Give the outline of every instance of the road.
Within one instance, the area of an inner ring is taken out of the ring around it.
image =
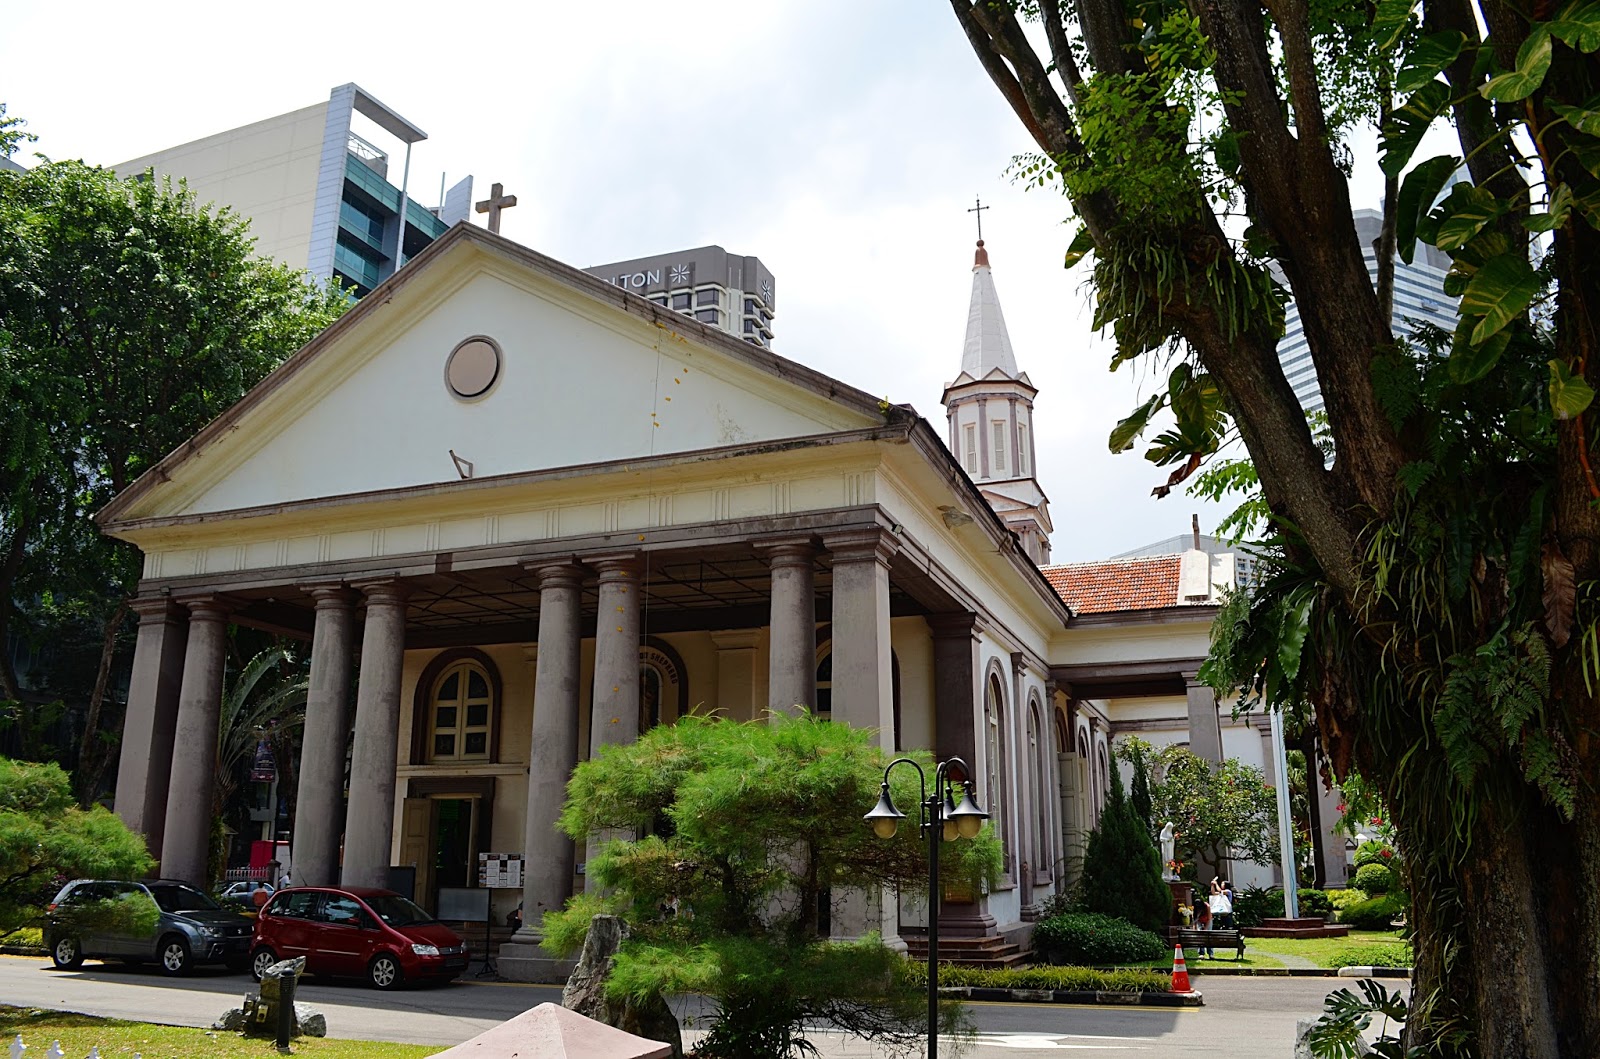
[[[976,1048],[965,1053],[978,1059],[1024,1059],[1073,1051],[1110,1059],[1145,1059],[1156,1055],[1195,1059],[1283,1059],[1291,1053],[1296,1019],[1316,1016],[1326,993],[1354,982],[1322,978],[1235,978],[1202,976],[1196,984],[1205,994],[1205,1007],[1185,1009],[1137,1007],[976,1003],[969,1006],[979,1031]],[[56,971],[39,958],[0,956],[0,1003],[180,1025],[207,1026],[252,987],[248,976],[203,968],[190,978],[171,979],[148,967],[130,968],[89,962],[76,972]],[[453,1045],[540,1003],[560,1000],[558,987],[468,980],[447,986],[379,993],[359,983],[305,981],[298,995],[325,1012],[332,1037]],[[882,1056],[884,1052],[838,1034],[822,1032],[813,1037],[826,1059]]]

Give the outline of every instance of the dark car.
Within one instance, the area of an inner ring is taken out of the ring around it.
[[[405,897],[391,891],[372,888],[323,888],[297,887],[278,891],[259,913],[256,919],[251,968],[256,978],[275,961],[305,956],[307,973],[330,976],[363,977],[378,989],[392,989],[404,983],[425,980],[450,981],[467,969],[468,952],[462,938]]]
[[[253,925],[249,918],[226,910],[207,894],[179,881],[75,880],[66,884],[51,903],[44,933],[46,945],[56,968],[77,968],[86,957],[135,963],[157,961],[165,973],[182,976],[198,964],[221,963],[242,971],[248,964]],[[94,925],[95,917],[89,914],[99,903],[120,900],[151,900],[160,913],[149,932],[129,933]]]

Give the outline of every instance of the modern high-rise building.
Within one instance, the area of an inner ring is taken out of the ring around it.
[[[944,390],[941,400],[947,410],[949,449],[999,517],[1018,536],[1029,559],[1041,566],[1049,562],[1051,524],[1047,498],[1036,478],[1037,463],[1033,429],[1033,400],[1038,392],[1024,372],[1019,371],[1001,309],[984,243],[978,240],[972,272],[973,279],[960,373]]]
[[[714,245],[586,268],[586,273],[762,347],[770,349],[773,338],[772,320],[775,314],[775,283],[772,273],[755,257],[730,254],[721,247]]]
[[[443,194],[439,206],[428,208],[417,201],[408,185],[412,146],[428,134],[352,82],[333,89],[327,101],[112,166],[123,177],[146,173],[184,179],[199,201],[229,207],[250,220],[258,252],[292,266],[305,268],[316,278],[354,286],[359,295],[368,292],[455,223],[468,218],[472,207],[472,176],[466,176]],[[386,150],[372,140],[393,140]],[[390,156],[398,148],[398,165]]]
[[[1395,262],[1392,326],[1397,338],[1409,335],[1418,323],[1428,323],[1452,332],[1457,324],[1456,299],[1444,293],[1443,280],[1451,265],[1450,256],[1434,247],[1419,243],[1413,262],[1408,265],[1396,255]],[[1280,361],[1300,403],[1308,411],[1322,410],[1323,402],[1297,305],[1292,302],[1287,306],[1285,334],[1278,347]],[[1378,268],[1375,244],[1381,232],[1382,214],[1378,210],[1354,210],[1356,226],[1369,276],[1375,284]]]

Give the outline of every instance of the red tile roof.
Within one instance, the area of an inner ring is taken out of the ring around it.
[[[1074,612],[1082,614],[1152,609],[1177,606],[1181,555],[1165,555],[1043,567],[1042,571],[1059,596]]]

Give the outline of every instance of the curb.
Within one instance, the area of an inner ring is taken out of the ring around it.
[[[6,955],[48,957],[48,950],[29,946],[15,945],[0,945],[0,954]]]
[[[1338,977],[1372,978],[1401,978],[1410,979],[1412,970],[1408,968],[1364,966],[1349,966],[1340,968],[1337,972]]]
[[[939,988],[939,994],[944,997],[977,1001],[1001,1001],[1055,1004],[1086,1004],[1163,1007],[1195,1007],[1204,1006],[1203,994],[1197,990],[1185,993],[1074,990],[1038,990],[961,986]]]

